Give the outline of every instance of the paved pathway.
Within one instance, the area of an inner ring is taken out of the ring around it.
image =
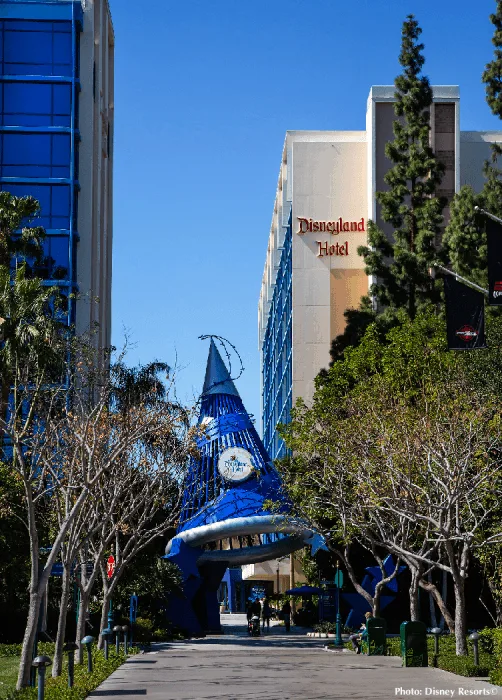
[[[463,678],[435,669],[402,669],[400,659],[393,657],[368,657],[347,652],[330,653],[323,650],[325,640],[311,639],[297,633],[287,635],[282,627],[273,627],[269,633],[257,638],[249,638],[245,632],[245,616],[225,616],[226,635],[163,645],[148,653],[133,657],[91,694],[89,698],[110,697],[144,700],[145,696],[161,700],[345,700],[352,699],[378,700],[399,697],[502,697],[502,689],[479,680]]]

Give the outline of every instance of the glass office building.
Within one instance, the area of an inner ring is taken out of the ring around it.
[[[384,177],[391,164],[385,156],[385,144],[393,138],[394,86],[373,86],[368,97],[366,115],[366,129],[361,131],[287,131],[283,150],[258,309],[259,343],[261,357],[262,401],[261,414],[264,445],[272,458],[283,456],[285,448],[276,431],[277,424],[289,422],[291,408],[300,396],[308,404],[314,395],[314,380],[321,369],[329,367],[331,340],[344,331],[346,309],[358,307],[361,297],[368,293],[369,280],[364,271],[364,261],[357,253],[357,247],[367,244],[367,221],[376,220],[388,236],[392,236],[392,228],[380,220],[375,192],[386,189]],[[471,184],[476,191],[482,188],[482,162],[489,157],[491,141],[502,141],[501,132],[460,132],[460,97],[458,86],[433,86],[434,99],[430,109],[432,147],[446,169],[439,192],[448,202],[463,184]],[[447,223],[449,214],[446,207],[444,214]]]
[[[102,346],[110,344],[112,209],[113,115],[113,30],[106,0],[84,2],[68,0],[3,0],[0,4],[0,189],[17,196],[32,195],[40,202],[40,217],[33,223],[43,226],[47,233],[44,262],[36,273],[50,284],[58,284],[68,295],[68,324],[76,324],[78,332],[98,326],[97,342]],[[79,291],[79,300],[75,303],[70,295]]]

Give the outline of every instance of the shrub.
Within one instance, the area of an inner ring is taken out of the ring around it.
[[[333,622],[324,621],[319,623],[315,624],[313,628],[314,632],[327,633],[336,633],[336,624],[337,623]]]
[[[501,685],[502,687],[502,665],[500,664],[494,668],[490,673],[489,678],[491,683],[495,685]]]
[[[17,657],[21,655],[22,644],[0,644],[0,657]],[[48,656],[52,657],[54,653],[55,644],[51,642],[42,642],[38,644],[38,654],[48,655]]]
[[[482,630],[483,642],[480,646],[480,664],[476,667],[473,660],[472,650],[469,656],[463,657],[456,656],[454,635],[442,635],[440,639],[440,653],[436,660],[434,654],[434,638],[431,634],[427,636],[428,654],[429,665],[466,677],[481,677],[490,675],[491,682],[495,684],[502,684],[502,666],[495,666],[497,658],[497,651],[491,653],[490,649],[499,649],[502,642],[502,630]],[[387,654],[391,656],[401,656],[400,637],[387,638]],[[352,649],[352,645],[347,643],[345,648]],[[498,667],[500,670],[497,675]]]
[[[490,657],[480,657],[480,665],[476,666],[471,656],[458,656],[454,654],[439,654],[437,661],[437,667],[443,670],[467,677],[489,676],[491,664]]]
[[[150,619],[146,618],[142,618],[138,617],[134,625],[134,641],[139,643],[150,644],[154,636],[153,623]]]
[[[103,653],[94,646],[93,651],[93,674],[87,674],[87,665],[75,665],[75,675],[73,688],[68,688],[67,677],[66,658],[62,676],[55,678],[47,677],[45,689],[45,700],[83,700],[126,660],[126,656],[122,652],[118,655],[111,648],[109,659],[105,661]],[[12,691],[5,696],[5,700],[35,700],[37,696],[37,688],[25,688],[20,691]],[[133,649],[132,654],[137,652]]]

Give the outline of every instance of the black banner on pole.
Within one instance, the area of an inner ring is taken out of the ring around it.
[[[453,276],[445,276],[444,280],[447,320],[447,327],[448,349],[453,350],[480,349],[487,348],[484,327],[484,303],[483,294],[468,286],[459,282]]]
[[[487,219],[486,226],[488,261],[488,272],[489,294],[488,301],[489,305],[502,305],[502,225],[491,219]]]

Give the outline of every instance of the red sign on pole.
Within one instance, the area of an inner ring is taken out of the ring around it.
[[[114,573],[115,569],[115,559],[113,555],[110,555],[110,556],[107,561],[107,575],[108,579],[111,579]]]

